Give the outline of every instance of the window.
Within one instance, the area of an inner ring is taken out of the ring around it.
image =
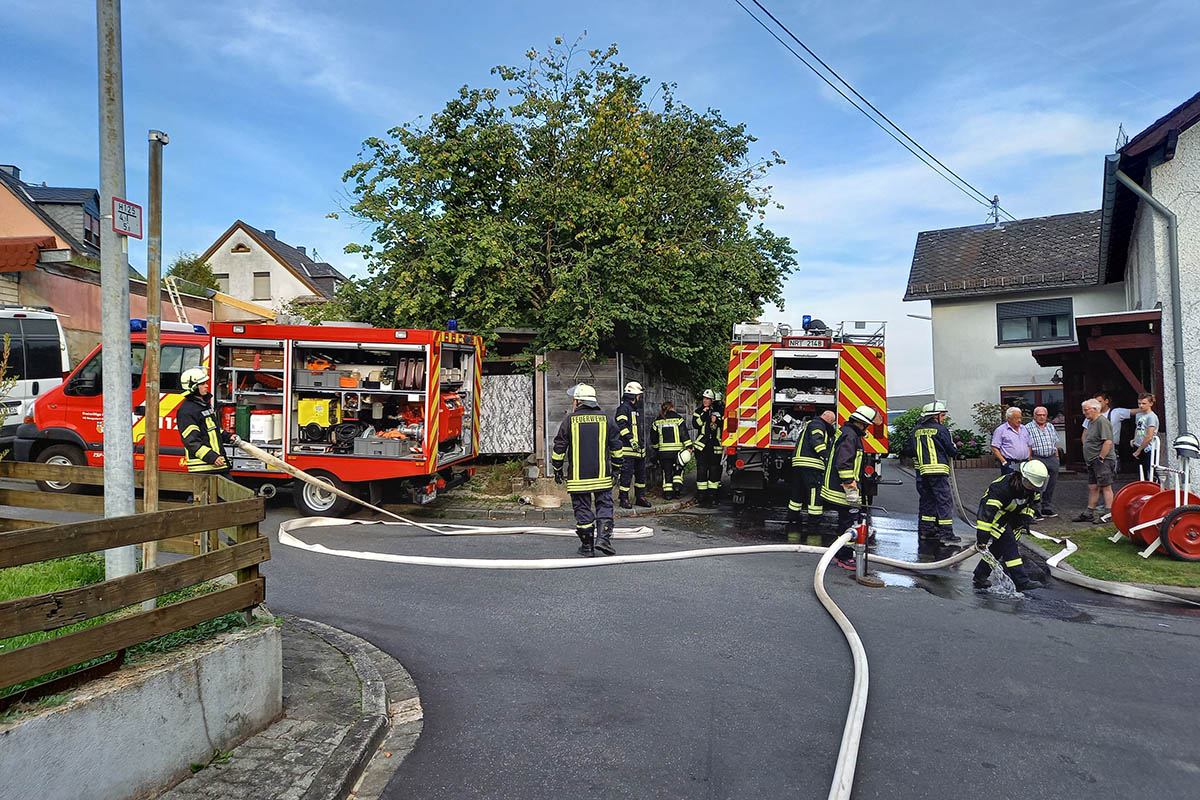
[[[229,293],[229,274],[222,274],[214,273],[214,277],[218,285],[217,289],[219,292],[227,294]]]
[[[99,246],[100,242],[100,231],[99,220],[91,214],[85,211],[84,214],[84,237],[85,241],[94,245]]]
[[[94,354],[76,373],[65,389],[65,394],[75,396],[99,396],[103,389],[103,350],[97,350]],[[145,353],[145,344],[133,344],[131,350],[131,390],[136,390],[141,386]],[[94,378],[94,386],[87,390],[75,385],[75,381],[81,378],[88,379]]]
[[[256,272],[253,276],[253,300],[271,300],[271,276],[269,272]]]
[[[194,367],[202,366],[203,351],[201,347],[188,347],[173,345],[167,345],[162,348],[160,367],[160,392],[175,393],[183,392],[180,377],[183,372]]]
[[[3,337],[8,336],[9,353],[5,371],[5,376],[24,380],[36,380],[61,377],[63,373],[61,347],[57,322],[51,319],[10,318],[0,319],[0,356],[3,352]]]
[[[249,246],[243,243],[238,243],[233,246],[230,251],[232,253],[249,253],[250,251]]]
[[[1074,340],[1072,298],[1057,299],[1021,302],[997,303],[998,344],[1035,343]]]
[[[1032,419],[1034,409],[1039,406],[1046,406],[1049,421],[1060,427],[1065,424],[1063,387],[1056,385],[1047,385],[1043,386],[1022,386],[1000,387],[1000,403],[1006,407],[1019,407],[1026,418]]]

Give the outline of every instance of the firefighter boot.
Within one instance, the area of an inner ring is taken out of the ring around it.
[[[1042,582],[1031,579],[1022,566],[1018,566],[1009,570],[1008,574],[1013,581],[1017,590],[1022,592],[1045,587]]]
[[[992,568],[982,560],[976,567],[973,574],[973,588],[977,590],[986,590],[991,584],[990,574]]]
[[[644,495],[644,491],[641,489],[636,489],[635,494],[635,505],[641,507],[652,507],[652,503]]]
[[[627,509],[633,508],[633,506],[629,499],[629,496],[632,490],[622,487],[619,491],[619,500],[618,504],[620,508]]]
[[[602,520],[602,525],[595,543],[595,549],[608,556],[615,555],[615,550],[612,544],[612,538],[614,525],[614,521],[610,519]]]
[[[577,526],[576,531],[581,543],[577,551],[581,555],[587,557],[591,557],[595,555],[594,527],[584,527]]]

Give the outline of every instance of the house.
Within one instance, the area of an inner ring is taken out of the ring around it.
[[[260,304],[280,312],[290,301],[323,302],[335,296],[338,286],[348,279],[329,263],[314,261],[303,246],[292,246],[278,239],[273,229],[260,230],[238,219],[200,257],[212,267],[220,291],[238,299]],[[218,319],[226,319],[226,314],[236,311],[217,305]]]
[[[0,165],[0,304],[52,307],[60,316],[73,364],[89,353],[100,341],[101,308],[99,262],[100,258],[100,197],[96,189],[55,187],[26,182],[16,165]],[[145,317],[146,284],[143,277],[130,268],[130,300],[132,317]],[[211,318],[212,303],[206,299],[185,294],[182,298],[194,322],[205,323]]]
[[[1061,365],[1070,401],[1081,401],[1097,388],[1108,388],[1122,405],[1141,390],[1155,393],[1165,443],[1180,433],[1200,431],[1200,124],[1200,92],[1153,123],[1104,159],[1098,283],[1121,290],[1120,312],[1086,321],[1073,347],[1048,348],[1034,354],[1046,367]],[[1173,461],[1170,447],[1165,454]]]
[[[929,300],[931,305],[935,395],[948,404],[951,416],[964,425],[971,419],[973,405],[982,402],[1030,409],[1043,404],[1061,428],[1079,414],[1065,405],[1062,373],[1052,365],[1040,365],[1032,353],[1037,347],[1075,345],[1077,319],[1125,308],[1124,286],[1101,280],[1098,257],[1102,224],[1101,211],[1087,211],[1007,222],[922,232],[918,234],[905,301]]]

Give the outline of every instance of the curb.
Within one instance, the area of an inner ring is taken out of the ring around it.
[[[1177,586],[1166,584],[1152,584],[1136,582],[1118,581],[1111,581],[1111,583],[1138,588],[1174,596],[1187,601],[1200,602],[1200,588]],[[1024,536],[1019,543],[1019,547],[1024,547],[1040,558],[1044,562],[1054,556],[1034,541],[1027,541]],[[1067,561],[1063,561],[1055,568],[1085,577],[1089,577]],[[1049,534],[1061,538],[1069,537],[1069,533]]]
[[[301,800],[344,800],[362,775],[391,727],[389,690],[378,664],[383,663],[407,676],[402,666],[391,657],[362,638],[326,624],[298,617],[286,617],[286,622],[321,638],[345,656],[361,682],[362,716],[354,723],[317,773]],[[396,698],[411,706],[415,704],[416,713],[420,715],[420,704],[413,688],[414,698]],[[398,764],[407,754],[407,750],[393,763]],[[415,686],[409,677],[408,684]]]

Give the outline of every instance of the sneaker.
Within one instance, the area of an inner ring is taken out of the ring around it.
[[[1044,507],[1041,512],[1041,516],[1045,518],[1051,518],[1059,516],[1053,509],[1048,507]]]
[[[856,560],[854,555],[843,557],[839,557],[835,556],[833,562],[838,566],[849,571],[856,571]]]
[[[1095,514],[1094,509],[1088,509],[1081,512],[1071,520],[1075,522],[1086,522],[1091,523]]]
[[[1033,521],[1037,522],[1038,521],[1042,521],[1045,517],[1039,512],[1035,511],[1033,517]]]

